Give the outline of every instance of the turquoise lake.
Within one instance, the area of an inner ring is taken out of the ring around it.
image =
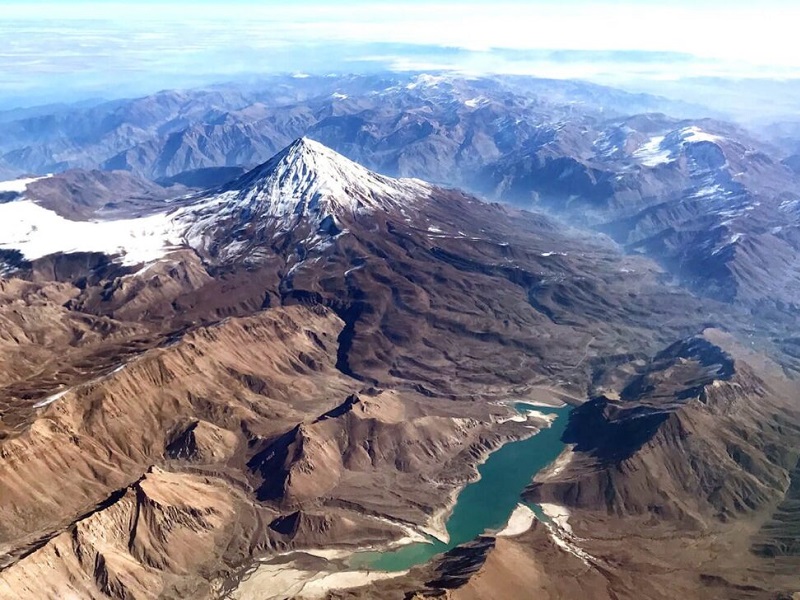
[[[554,460],[565,447],[560,438],[566,426],[571,406],[556,408],[534,406],[518,402],[515,406],[517,411],[536,410],[546,413],[554,413],[558,416],[551,426],[524,440],[507,443],[489,456],[485,463],[479,466],[480,479],[466,486],[459,495],[447,524],[450,540],[447,544],[431,537],[432,543],[416,543],[385,552],[364,552],[355,554],[349,563],[353,567],[387,571],[401,571],[426,562],[436,555],[445,552],[482,534],[485,530],[502,528],[521,499],[520,495],[536,473]]]

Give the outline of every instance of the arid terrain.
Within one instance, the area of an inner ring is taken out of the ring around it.
[[[10,188],[0,219],[15,219],[14,236],[0,239],[0,598],[59,598],[417,598],[778,599],[800,594],[800,404],[791,331],[793,264],[788,266],[775,305],[759,313],[756,280],[726,261],[719,286],[732,285],[738,293],[698,292],[697,282],[665,261],[618,245],[620,234],[577,229],[548,216],[478,199],[457,189],[379,175],[312,140],[301,137],[265,163],[208,189],[160,186],[124,172],[74,171]],[[543,417],[515,418],[514,401],[572,405],[561,455],[530,482],[519,501],[541,506],[547,519],[521,508],[503,532],[492,531],[408,571],[388,574],[349,567],[348,559],[356,550],[385,548],[447,536],[446,521],[459,493],[491,452],[549,426]],[[697,175],[682,157],[679,166],[688,181]]]

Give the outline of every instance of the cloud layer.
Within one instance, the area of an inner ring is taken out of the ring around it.
[[[800,17],[800,6],[774,0],[758,3],[704,1],[667,3],[658,1],[620,2],[498,2],[381,3],[352,1],[337,5],[302,2],[173,2],[64,2],[8,4],[0,15],[0,74],[1,104],[24,98],[139,93],[163,87],[188,86],[248,74],[296,71],[331,72],[374,68],[415,69],[445,68],[473,72],[500,72],[589,79],[609,83],[639,79],[653,80],[703,76],[778,78],[800,78],[800,53],[790,51]]]

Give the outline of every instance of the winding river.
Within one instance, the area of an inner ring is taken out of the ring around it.
[[[350,561],[351,566],[363,569],[390,571],[402,571],[426,562],[434,556],[471,540],[488,530],[496,530],[502,528],[519,502],[521,493],[537,472],[555,460],[564,447],[561,436],[566,426],[571,407],[567,406],[556,408],[534,406],[524,403],[516,403],[514,409],[523,414],[530,409],[558,415],[551,426],[526,439],[508,443],[489,455],[488,459],[478,469],[480,478],[466,486],[459,495],[455,506],[447,522],[447,528],[450,538],[448,544],[430,537],[430,543],[415,543],[385,552],[362,552],[354,555]],[[537,507],[532,507],[538,515],[542,513]]]

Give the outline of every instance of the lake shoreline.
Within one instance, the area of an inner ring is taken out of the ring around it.
[[[531,421],[537,430],[529,436],[506,442],[485,456],[477,465],[477,477],[455,492],[455,504],[451,496],[447,506],[438,513],[439,517],[449,511],[446,523],[448,542],[437,539],[434,543],[409,545],[399,549],[356,553],[350,560],[352,567],[391,572],[405,570],[425,563],[434,557],[487,532],[496,532],[506,527],[514,512],[519,510],[521,493],[537,473],[547,467],[560,456],[564,448],[560,436],[566,426],[566,417],[572,406],[565,404],[559,406],[543,405],[553,411],[528,410],[533,406],[543,407],[542,403],[516,400],[512,405],[525,421]],[[530,519],[527,513],[518,512],[514,529],[521,527],[520,521]]]
[[[249,599],[247,592],[258,582],[309,598],[337,589],[350,589],[369,584],[373,581],[398,577],[457,546],[483,535],[511,537],[528,531],[536,518],[535,512],[521,501],[521,493],[534,476],[557,461],[565,447],[560,440],[571,406],[565,403],[558,405],[534,401],[523,400],[498,403],[514,409],[517,413],[516,423],[530,422],[529,433],[508,440],[481,456],[474,466],[475,474],[461,486],[451,490],[444,506],[433,513],[423,526],[377,516],[372,518],[399,528],[405,535],[386,544],[361,548],[300,549],[282,553],[280,558],[297,554],[297,559],[282,563],[274,563],[275,556],[265,560],[243,581],[242,595],[233,598]],[[329,561],[329,566],[310,571],[304,566],[303,554]],[[504,471],[513,470],[512,482],[508,481]],[[492,498],[486,506],[481,505],[482,498]],[[472,505],[479,513],[473,518]],[[484,487],[492,493],[480,492]]]

